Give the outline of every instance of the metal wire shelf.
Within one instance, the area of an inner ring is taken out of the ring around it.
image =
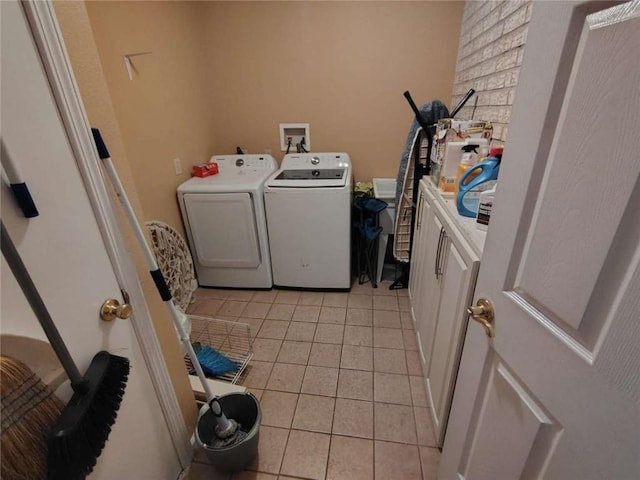
[[[187,315],[191,323],[191,330],[190,339],[192,343],[198,342],[203,346],[208,345],[238,364],[240,368],[235,372],[231,372],[221,376],[210,377],[210,378],[235,384],[246,368],[253,354],[250,330],[250,325],[243,323],[223,320],[207,317]],[[194,368],[189,357],[185,355],[185,364],[189,373]]]

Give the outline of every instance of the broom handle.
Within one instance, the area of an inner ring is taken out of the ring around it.
[[[85,393],[88,389],[88,383],[83,377],[72,358],[36,287],[2,221],[0,221],[1,236],[0,245],[2,253],[39,322],[71,382],[71,386],[76,393]]]
[[[137,239],[145,254],[152,278],[161,297],[171,314],[174,324],[187,351],[192,364],[202,385],[210,407],[216,417],[221,429],[229,429],[231,424],[222,411],[218,400],[211,390],[196,354],[182,325],[182,320],[180,314],[172,301],[172,296],[139,224],[122,184],[118,176],[105,144],[98,129],[92,128],[92,132],[99,156],[103,161],[106,170],[120,201],[123,206],[129,222],[135,233]]]

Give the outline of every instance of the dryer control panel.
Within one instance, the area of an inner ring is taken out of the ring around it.
[[[209,162],[213,162],[217,163],[220,169],[237,169],[241,168],[258,169],[271,170],[278,167],[272,155],[248,154],[243,155],[218,155],[212,156]]]

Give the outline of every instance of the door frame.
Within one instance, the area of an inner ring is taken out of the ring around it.
[[[150,312],[133,263],[126,248],[110,198],[101,173],[100,163],[90,131],[90,126],[71,66],[51,2],[47,1],[21,2],[42,62],[80,172],[110,260],[118,283],[129,294],[135,313],[130,319],[136,339],[139,344],[176,451],[177,456],[183,469],[190,465],[193,455],[190,437],[165,361],[152,321]]]

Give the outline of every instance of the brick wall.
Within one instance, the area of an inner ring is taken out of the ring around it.
[[[455,105],[471,87],[477,91],[456,117],[466,119],[488,120],[494,124],[494,139],[506,141],[511,111],[516,92],[532,6],[531,0],[483,1],[468,0],[465,5],[459,44],[455,78],[451,106]]]

